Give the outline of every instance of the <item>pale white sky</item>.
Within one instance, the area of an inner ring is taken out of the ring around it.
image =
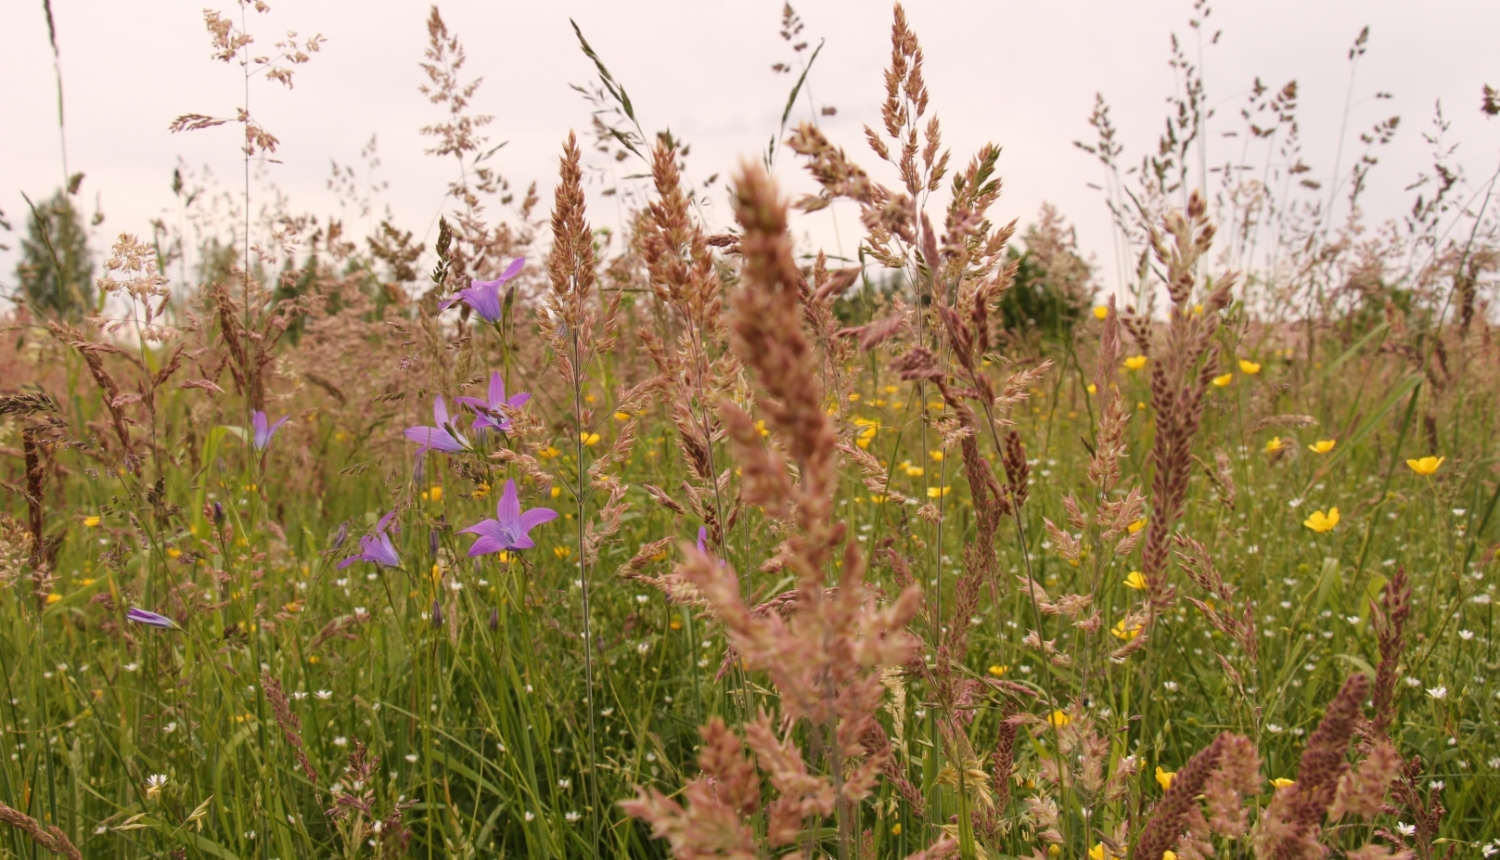
[[[537,179],[548,204],[560,141],[571,128],[587,134],[588,106],[567,84],[592,82],[595,72],[577,47],[567,19],[573,17],[631,95],[647,133],[666,127],[693,146],[689,168],[700,179],[759,153],[775,129],[792,80],[769,70],[790,53],[777,34],[781,4],[772,0],[725,2],[452,2],[441,10],[470,53],[468,71],[485,77],[475,103],[494,116],[492,139],[510,141],[493,163],[520,188]],[[1130,163],[1155,143],[1175,81],[1166,61],[1172,31],[1191,39],[1188,0],[1134,2],[910,0],[907,11],[927,53],[927,82],[957,164],[987,139],[1001,144],[1005,194],[993,214],[1030,222],[1044,200],[1060,206],[1107,277],[1114,268],[1108,220],[1099,191],[1100,167],[1071,142],[1092,137],[1087,122],[1096,90],[1108,99]],[[1235,116],[1256,74],[1271,86],[1299,80],[1305,157],[1317,179],[1326,179],[1333,166],[1349,78],[1346,50],[1362,26],[1371,25],[1369,50],[1358,67],[1345,165],[1358,132],[1392,113],[1403,117],[1400,132],[1374,174],[1366,209],[1381,218],[1398,216],[1411,202],[1404,188],[1431,159],[1422,138],[1440,98],[1472,180],[1483,181],[1500,161],[1500,120],[1485,121],[1478,110],[1481,83],[1500,84],[1493,39],[1500,30],[1500,3],[1464,2],[1254,0],[1217,3],[1208,22],[1224,36],[1204,57],[1210,102],[1219,110],[1210,132],[1239,127]],[[107,217],[95,233],[96,252],[122,230],[149,234],[149,219],[171,208],[170,173],[180,157],[193,167],[210,166],[228,190],[239,190],[235,130],[225,128],[173,136],[166,125],[181,113],[232,114],[241,87],[238,68],[210,61],[201,0],[114,3],[52,0],[62,56],[70,169],[87,173],[82,195],[91,211],[97,199]],[[451,164],[426,155],[418,129],[440,117],[418,92],[428,4],[387,0],[272,0],[273,14],[251,22],[265,47],[287,28],[328,37],[324,51],[298,72],[294,92],[260,82],[252,92],[254,112],[283,142],[269,177],[288,195],[293,211],[337,213],[325,185],[331,160],[358,165],[361,146],[377,134],[387,204],[401,226],[427,236],[454,172]],[[62,182],[51,61],[41,0],[0,0],[0,207],[17,231],[0,239],[14,247],[25,223],[24,191],[36,201]],[[878,125],[891,10],[884,2],[805,0],[797,6],[811,41],[828,40],[808,81],[818,102],[838,107],[838,115],[820,121],[831,138],[869,168],[875,164],[859,133],[863,123]],[[827,212],[798,223],[807,239],[852,250],[855,223],[845,214],[838,238]],[[618,225],[619,204],[594,196],[591,213],[597,225]],[[1239,144],[1211,138],[1210,162],[1237,155]],[[13,285],[14,250],[0,253],[0,287]],[[708,196],[710,218],[726,218],[721,186]],[[796,165],[789,152],[778,165],[790,177]]]

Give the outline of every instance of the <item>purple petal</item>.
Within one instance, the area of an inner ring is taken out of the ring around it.
[[[528,532],[533,528],[544,523],[552,521],[558,517],[558,513],[554,509],[539,507],[524,511],[519,515],[518,523],[523,533]]]
[[[480,536],[468,550],[467,556],[471,558],[507,550],[511,548],[504,542],[488,536]]]
[[[501,527],[498,521],[494,519],[485,519],[469,527],[459,530],[463,533],[470,533],[475,535],[492,537],[496,539],[502,539],[507,536]]]
[[[267,431],[267,417],[264,412],[257,410],[252,412],[252,424],[257,437],[264,435]]]
[[[519,257],[514,259],[504,272],[501,275],[498,280],[500,282],[508,281],[520,273],[524,266],[525,261],[525,257]]]
[[[391,521],[396,516],[396,511],[392,509],[392,511],[381,517],[376,526],[375,531],[378,532],[385,532]]]
[[[497,504],[497,522],[512,532],[518,531],[519,520],[521,513],[521,509],[516,486],[513,480],[507,480],[505,488]]]
[[[457,453],[466,450],[466,446],[445,429],[429,427],[410,427],[403,432],[406,438],[422,445],[424,449],[432,449],[448,453]]]
[[[506,390],[504,381],[500,372],[492,372],[488,390],[489,404],[489,408],[494,409],[506,403]]]
[[[487,411],[491,405],[483,399],[465,396],[456,396],[454,399],[456,403],[466,405],[474,408],[480,411]]]
[[[127,620],[138,623],[162,629],[177,629],[177,624],[169,617],[153,612],[134,607],[130,607],[126,614]]]
[[[528,535],[522,534],[511,542],[511,549],[518,550],[530,549],[535,547],[535,543]]]
[[[706,542],[707,536],[706,526],[700,526],[698,533],[697,543],[697,547],[700,553],[707,555],[708,554],[708,550]]]
[[[512,408],[517,408],[526,404],[531,398],[531,394],[526,392],[515,394],[505,402],[505,405]]]
[[[449,423],[449,416],[444,398],[439,394],[434,401],[434,409],[435,425],[440,428]]]

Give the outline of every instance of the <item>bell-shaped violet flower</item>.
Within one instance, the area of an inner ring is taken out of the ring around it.
[[[444,310],[458,303],[466,304],[487,323],[493,324],[500,321],[503,310],[500,292],[501,286],[520,272],[524,265],[524,258],[516,258],[496,280],[490,281],[471,280],[470,287],[460,291],[439,306],[439,310]]]
[[[475,410],[477,414],[472,429],[478,433],[486,429],[492,429],[502,432],[510,432],[512,422],[504,410],[519,408],[529,401],[531,395],[527,393],[520,393],[507,398],[503,376],[498,372],[492,372],[486,399],[463,396],[454,398],[457,402],[469,406]]]
[[[407,439],[417,442],[421,446],[416,453],[420,456],[430,449],[448,453],[457,453],[469,449],[469,443],[457,430],[450,420],[444,398],[439,395],[434,400],[434,415],[436,426],[423,426],[409,427],[404,432]]]
[[[345,559],[339,563],[338,569],[342,570],[359,561],[368,561],[382,566],[395,567],[400,566],[400,558],[392,542],[387,529],[396,512],[392,511],[379,520],[373,533],[360,537],[360,552]]]
[[[557,512],[549,508],[538,508],[522,511],[514,481],[508,480],[503,493],[497,502],[497,518],[484,520],[461,531],[479,535],[467,554],[471,557],[503,551],[529,549],[536,545],[527,533],[534,527],[557,518]]]
[[[126,620],[162,629],[178,629],[178,625],[169,617],[153,612],[134,607],[130,607],[126,614]]]
[[[264,412],[257,410],[252,413],[253,435],[253,448],[258,451],[265,451],[279,428],[289,420],[290,416],[285,416],[271,424]]]

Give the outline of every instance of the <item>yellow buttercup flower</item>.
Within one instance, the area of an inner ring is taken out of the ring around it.
[[[554,555],[559,559],[566,559],[570,557],[571,553],[571,548],[564,546],[557,546],[553,548]]]
[[[1147,525],[1147,518],[1142,518],[1131,523],[1127,527],[1127,531],[1132,534],[1138,532]]]
[[[1109,632],[1117,638],[1128,641],[1136,638],[1139,634],[1142,628],[1140,624],[1133,624],[1127,630],[1125,619],[1120,619]]]
[[[46,601],[48,605],[54,604],[62,600],[62,596],[55,592],[47,594]]]
[[[1281,438],[1277,435],[1265,443],[1264,449],[1266,453],[1272,453],[1280,451],[1286,447]]]
[[[579,437],[581,443],[587,447],[591,447],[597,444],[600,440],[600,434],[588,432],[580,432]]]
[[[1177,860],[1177,856],[1175,852],[1169,849],[1163,851],[1162,860]]]
[[[1124,360],[1124,367],[1129,370],[1135,371],[1144,368],[1148,362],[1148,358],[1143,355],[1138,355],[1129,357]]]
[[[615,420],[623,422],[629,420],[632,416],[627,412],[621,411],[617,411],[612,414]]]
[[[899,392],[899,386],[893,385],[889,385],[884,387],[884,392],[888,394],[895,394]]]
[[[1270,780],[1271,785],[1275,788],[1278,789],[1289,787],[1295,784],[1294,780],[1286,778],[1275,778]]]
[[[935,499],[945,497],[950,491],[952,486],[945,486],[941,487],[929,487],[926,492],[928,497]]]
[[[1329,439],[1327,440],[1319,440],[1308,446],[1309,450],[1319,454],[1325,454],[1332,450],[1336,444],[1336,440]]]
[[[1088,383],[1087,390],[1090,395],[1097,395],[1097,386],[1093,383]]]
[[[1071,717],[1064,711],[1059,709],[1051,713],[1047,719],[1052,726],[1059,728],[1066,726],[1072,722]]]
[[[902,827],[900,823],[896,822],[890,829],[890,833],[894,836],[899,836],[902,831]]]
[[[443,493],[442,486],[433,486],[428,490],[423,492],[422,495],[423,500],[429,500],[433,502],[441,502]]]
[[[942,450],[934,450],[930,452],[930,458],[935,462],[943,462],[945,455]]]
[[[1090,860],[1120,860],[1115,855],[1106,848],[1102,842],[1101,842],[1089,849],[1088,853]]]
[[[1169,772],[1158,766],[1155,768],[1155,779],[1164,791],[1170,789],[1172,781],[1177,772]]]
[[[1439,457],[1428,456],[1418,459],[1409,459],[1405,462],[1413,471],[1420,475],[1429,476],[1436,472],[1445,460],[1445,457]],[[98,520],[97,516],[90,519]]]
[[[1101,305],[1093,307],[1093,314],[1096,319],[1103,320],[1107,318],[1108,314],[1108,307]]]
[[[766,428],[764,419],[759,419],[754,423],[760,435],[764,437],[769,435],[770,431]]]
[[[169,547],[164,551],[169,558],[176,559],[182,556],[182,551],[175,547]]]
[[[1126,587],[1137,590],[1145,590],[1147,587],[1147,582],[1141,571],[1130,571],[1124,581]]]
[[[101,517],[97,515],[90,515],[92,516],[85,517],[82,522],[85,527],[93,528],[99,526],[101,522]]]
[[[1247,375],[1253,375],[1258,374],[1261,370],[1262,364],[1245,359],[1240,359],[1238,363],[1241,372]]]
[[[554,485],[550,489],[550,494],[551,498],[559,498],[561,494],[562,490],[560,486]]]
[[[857,392],[851,392],[848,396],[848,401],[852,402],[856,402],[861,400],[861,395]]]
[[[1212,383],[1217,387],[1227,387],[1233,380],[1233,373],[1226,373],[1224,374],[1213,378]]]
[[[1002,677],[1007,673],[1009,669],[1008,665],[1000,664],[992,664],[987,670],[989,674],[995,677]]]
[[[924,475],[924,467],[912,465],[909,461],[903,461],[902,468],[909,477],[920,477]]]
[[[538,452],[538,456],[544,459],[553,459],[560,455],[560,450],[550,444]]]
[[[1326,514],[1322,511],[1314,511],[1303,524],[1308,528],[1319,533],[1325,533],[1333,530],[1340,521],[1340,515],[1337,507],[1331,507]]]

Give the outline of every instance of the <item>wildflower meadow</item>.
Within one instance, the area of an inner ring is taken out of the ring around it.
[[[1308,181],[1295,83],[1235,96],[1244,125],[1229,166],[1209,171],[1203,127],[1211,101],[1185,53],[1161,139],[1127,149],[1101,97],[1075,155],[1096,176],[1115,228],[1115,249],[1085,249],[1055,207],[1019,219],[1004,206],[997,145],[950,154],[942,138],[943,93],[928,88],[918,21],[889,6],[889,56],[863,136],[837,140],[813,121],[787,121],[821,71],[804,63],[770,148],[752,138],[738,164],[690,164],[687,142],[637,119],[641,101],[575,22],[591,125],[557,129],[553,189],[510,187],[462,36],[432,7],[425,55],[407,58],[432,122],[422,131],[456,174],[430,241],[387,218],[366,236],[258,196],[251,169],[273,171],[284,129],[263,126],[256,99],[318,72],[324,38],[262,32],[260,0],[205,14],[204,67],[244,76],[244,103],[179,117],[162,135],[220,135],[247,178],[218,197],[175,184],[193,228],[147,223],[90,247],[73,185],[13,216],[21,249],[0,345],[0,856],[22,858],[924,858],[1068,860],[1443,860],[1500,853],[1500,665],[1493,624],[1500,559],[1499,209],[1492,175],[1470,178],[1442,147],[1401,213],[1366,212],[1360,196],[1399,123],[1356,129],[1331,185]],[[843,251],[809,245],[802,224],[837,218]],[[1476,83],[1463,109],[1500,115],[1500,93]],[[798,57],[811,51],[790,5],[778,21]],[[609,188],[590,165],[603,158],[633,177]]]

